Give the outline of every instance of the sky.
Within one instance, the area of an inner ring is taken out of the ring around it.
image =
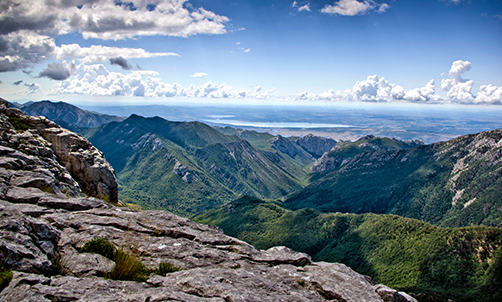
[[[0,97],[13,101],[22,101],[47,99],[74,102],[156,104],[187,102],[274,104],[329,104],[352,103],[420,104],[502,106],[502,1],[466,0],[321,0],[317,1],[197,0],[1,0],[0,8]]]

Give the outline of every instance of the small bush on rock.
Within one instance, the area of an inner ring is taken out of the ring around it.
[[[87,242],[80,250],[81,253],[87,252],[90,253],[97,253],[115,262],[115,266],[113,267],[112,271],[106,274],[105,277],[116,280],[123,280],[143,282],[147,280],[148,276],[152,271],[145,266],[137,257],[132,254],[121,249],[117,249],[114,245],[107,240],[101,237],[97,237]]]
[[[86,243],[85,244],[80,250],[81,253],[87,252],[90,253],[96,253],[101,255],[111,260],[114,260],[114,256],[117,249],[116,249],[114,245],[107,240],[101,237],[99,237],[91,240]]]
[[[176,266],[166,261],[164,261],[160,263],[157,269],[155,269],[154,273],[158,275],[165,276],[166,274],[182,270],[182,267],[180,266]]]
[[[12,272],[9,270],[7,268],[1,260],[0,261],[0,292],[6,287],[7,287],[10,281],[12,280],[13,276]]]
[[[115,251],[113,259],[115,265],[111,272],[106,275],[108,278],[116,280],[122,280],[137,281],[142,282],[146,281],[151,271],[147,268],[133,255],[120,249]]]

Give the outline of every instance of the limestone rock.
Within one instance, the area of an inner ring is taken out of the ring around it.
[[[312,155],[317,158],[321,157],[324,153],[329,151],[336,146],[337,142],[336,140],[322,137],[316,136],[312,134],[308,134],[295,141],[300,146],[306,151]]]
[[[11,170],[29,170],[38,174],[31,173],[18,181],[18,186],[28,186],[72,196],[80,196],[82,191],[89,196],[105,199],[114,203],[118,203],[118,188],[114,171],[101,152],[94,147],[83,137],[63,128],[43,117],[32,117],[25,115],[22,111],[9,107],[6,101],[0,99],[0,140],[1,150],[0,167]],[[46,179],[55,179],[51,183]]]
[[[191,183],[196,180],[197,180],[198,177],[196,173],[191,171],[185,166],[178,161],[176,159],[175,164],[175,165],[173,169],[173,172],[181,177],[183,181],[187,183]]]
[[[272,141],[272,148],[273,148],[293,158],[298,157],[308,159],[310,156],[304,152],[294,144],[287,139],[281,136],[282,135],[277,135]]]

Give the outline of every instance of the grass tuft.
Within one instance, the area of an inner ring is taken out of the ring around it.
[[[106,277],[112,279],[117,280],[121,280],[136,281],[143,282],[147,280],[150,270],[143,265],[135,256],[121,249],[115,251],[113,260],[116,264],[110,273],[106,274]]]
[[[176,266],[168,262],[164,261],[159,264],[158,268],[154,270],[154,273],[158,275],[165,276],[166,276],[166,274],[182,270],[182,267],[180,266]]]
[[[113,267],[112,271],[106,274],[105,277],[116,280],[123,280],[143,282],[147,280],[148,276],[152,271],[145,266],[138,258],[131,253],[123,250],[124,249],[118,249],[111,243],[107,240],[101,237],[97,237],[87,242],[80,250],[81,253],[87,252],[99,254],[115,262],[115,266]]]
[[[57,275],[68,276],[73,274],[72,269],[71,271],[70,259],[65,255],[59,251],[58,251],[53,261],[53,273]]]
[[[1,260],[0,261],[0,292],[5,288],[7,287],[11,280],[12,280],[13,276],[12,272],[7,268]]]
[[[107,240],[101,237],[98,237],[93,239],[89,241],[81,248],[79,252],[82,253],[86,252],[91,253],[96,253],[101,255],[111,260],[114,260],[114,257],[116,250],[115,246]]]

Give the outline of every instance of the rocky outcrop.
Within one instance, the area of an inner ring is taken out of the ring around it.
[[[23,159],[35,162],[32,170],[36,171],[40,190],[50,189],[55,193],[66,193],[70,191],[70,195],[79,195],[81,191],[89,196],[101,198],[114,203],[118,202],[118,189],[114,170],[106,160],[101,152],[94,147],[83,137],[63,128],[43,117],[31,117],[26,115],[18,109],[9,108],[8,103],[0,99],[1,139],[0,144],[10,149],[4,149],[4,153],[10,154],[1,161],[10,161],[3,164],[7,167],[14,168],[16,161],[11,160],[12,156],[22,162],[23,153],[29,156]],[[60,183],[49,183],[44,175],[49,176],[53,175]],[[20,163],[20,170],[26,163]]]
[[[337,145],[337,141],[333,139],[316,136],[312,134],[308,134],[295,141],[300,146],[306,151],[312,155],[317,158],[321,157],[324,153],[329,151]]]
[[[198,179],[198,175],[194,172],[190,171],[187,167],[182,164],[177,160],[175,160],[175,164],[173,168],[173,172],[182,178],[183,181],[189,184]]]
[[[328,172],[344,165],[349,162],[358,155],[366,152],[379,151],[383,151],[411,149],[423,145],[423,142],[419,140],[411,140],[403,141],[392,138],[377,137],[372,135],[367,135],[353,142],[351,141],[340,141],[329,151],[323,154],[314,164],[311,168],[311,171],[315,173],[322,172]]]
[[[153,151],[159,150],[165,147],[164,146],[164,145],[160,139],[154,134],[150,133],[146,133],[139,138],[136,143],[131,144],[131,148],[136,149],[134,150],[143,148],[150,149]]]
[[[294,144],[292,142],[285,138],[280,135],[278,135],[272,139],[272,148],[285,154],[286,154],[292,158],[298,157],[308,159],[310,156],[304,152]]]
[[[0,294],[0,300],[9,301],[228,301],[417,301],[407,295],[407,300],[387,297],[397,292],[374,283],[367,277],[358,274],[343,264],[315,262],[306,254],[293,251],[285,247],[275,247],[268,250],[259,250],[244,242],[225,235],[216,227],[199,224],[164,211],[150,211],[138,212],[130,209],[116,207],[97,199],[88,199],[95,207],[77,210],[72,205],[81,203],[81,198],[58,197],[42,191],[39,198],[45,201],[44,205],[36,204],[16,203],[0,200],[0,255],[14,272],[12,281]],[[163,276],[151,275],[145,283],[104,279],[100,277],[113,268],[114,262],[97,254],[77,252],[86,242],[97,237],[104,237],[118,247],[122,247],[141,257],[146,267],[154,267],[164,260],[184,268],[183,270]],[[66,276],[58,274],[54,267],[56,257],[66,266]]]
[[[342,156],[332,156],[334,155],[329,153],[331,152],[326,152],[317,160],[311,168],[311,171],[314,173],[322,172],[331,171],[341,166],[350,161],[351,158],[346,157]]]

